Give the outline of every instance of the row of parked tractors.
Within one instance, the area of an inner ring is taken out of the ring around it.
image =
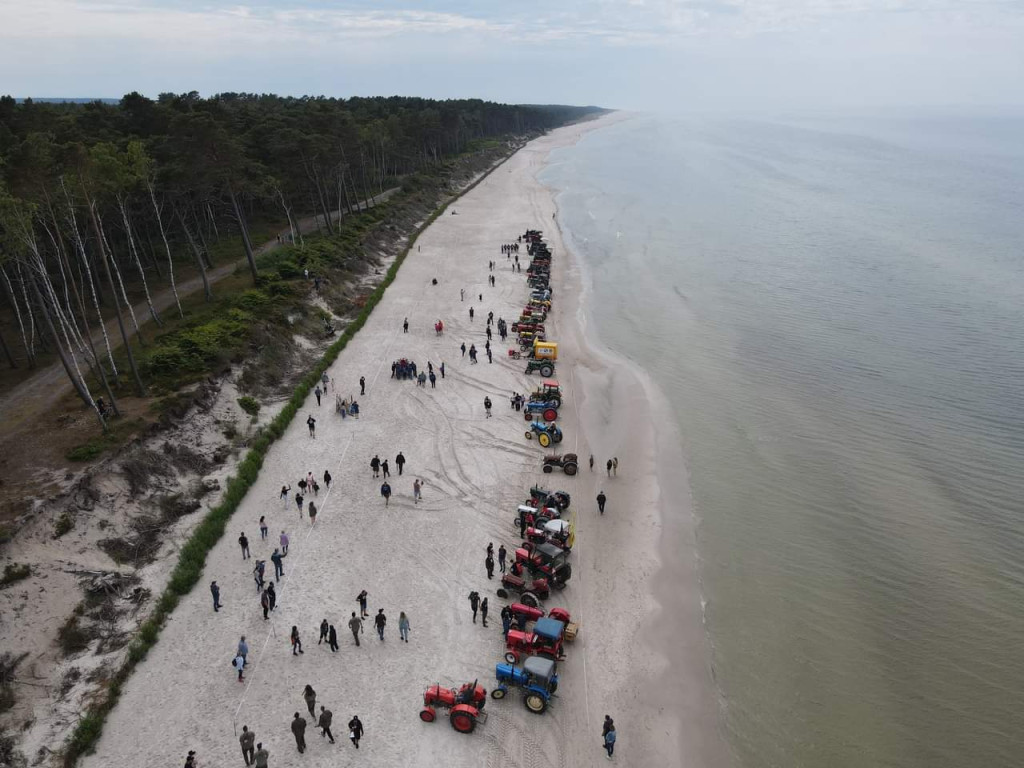
[[[495,666],[496,685],[489,691],[491,699],[504,699],[512,689],[521,689],[525,708],[539,715],[547,710],[558,687],[557,664],[565,657],[565,645],[575,639],[580,629],[565,608],[554,607],[547,611],[541,606],[554,592],[563,590],[573,574],[569,558],[574,541],[573,525],[564,515],[572,503],[569,493],[533,486],[528,499],[518,507],[512,524],[523,539],[507,572],[502,574],[498,597],[515,601],[506,607],[512,623],[505,637],[504,661]],[[529,426],[525,434],[545,448],[562,441],[562,432],[556,423],[564,395],[554,375],[559,346],[545,338],[544,323],[551,305],[550,271],[551,253],[539,231],[528,230],[522,238],[532,259],[527,274],[532,294],[519,319],[510,326],[518,336],[518,349],[509,349],[509,356],[518,359],[526,355],[526,373],[539,372],[545,380],[527,397],[523,410]],[[434,684],[425,691],[420,718],[433,723],[439,712],[447,714],[452,728],[468,734],[486,719],[487,690],[476,680],[453,689]],[[542,469],[547,474],[560,467],[567,475],[575,475],[579,468],[576,454],[546,455]]]

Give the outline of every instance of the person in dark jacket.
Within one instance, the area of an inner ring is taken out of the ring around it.
[[[319,633],[318,645],[324,641],[328,639],[329,623],[325,617],[320,624]]]
[[[369,616],[367,609],[368,595],[367,590],[362,590],[357,597],[357,601],[360,607],[360,618],[365,618]]]
[[[494,564],[494,560],[492,555],[488,553],[485,559],[485,568],[487,572],[488,579],[493,579]]]
[[[599,508],[600,514],[604,515],[603,514],[605,507],[606,497],[602,489],[599,493],[596,498]]]
[[[402,476],[404,464],[407,462],[403,454],[400,452],[396,455],[395,463],[398,469],[398,474]]]
[[[264,620],[268,620],[268,616],[270,608],[270,599],[268,594],[266,590],[263,590],[260,597],[260,602],[263,613]]]
[[[331,744],[335,743],[333,735],[331,731],[331,726],[333,718],[333,713],[322,705],[321,708],[321,713],[317,723],[318,727],[321,728],[322,736],[328,737]]]
[[[488,602],[488,598],[484,597],[480,605],[480,610],[483,627],[487,627]]]
[[[247,766],[254,762],[255,756],[255,733],[251,731],[244,725],[239,739],[244,761]]]
[[[275,568],[275,582],[284,575],[283,570],[283,556],[276,547],[270,558]]]
[[[473,623],[476,623],[477,614],[479,606],[480,600],[479,594],[475,591],[471,591],[469,595],[469,602],[470,602],[473,614]]]
[[[502,608],[500,615],[502,622],[502,629],[503,635],[507,640],[508,633],[511,627],[512,615],[511,609],[507,605]]]
[[[334,625],[330,625],[328,632],[328,640],[330,648],[332,652],[338,652],[338,643],[336,630]]]
[[[383,607],[378,612],[374,619],[374,624],[379,636],[380,640],[384,641],[384,631],[387,621]]]
[[[291,729],[296,740],[297,748],[300,753],[304,753],[306,747],[305,738],[305,732],[307,724],[306,720],[300,716],[297,711],[291,723]]]
[[[381,496],[385,499],[386,506],[389,506],[389,502],[392,491],[391,486],[385,481],[381,486],[380,492]]]
[[[371,460],[370,465],[373,472],[373,477],[375,478],[379,477],[380,463],[379,456],[375,455]]]
[[[269,754],[268,750],[265,749],[262,743],[258,743],[255,756],[255,768],[268,768]]]
[[[498,555],[498,560],[500,572],[505,573],[506,571],[506,564],[507,550],[503,544],[499,546]]]
[[[316,699],[316,691],[308,684],[304,687],[303,696],[307,706],[307,710],[310,712],[311,718],[316,717],[315,709]]]
[[[220,601],[220,588],[215,580],[211,582],[210,588],[213,600],[213,605],[215,612],[218,612],[221,606]]]
[[[356,616],[355,612],[352,612],[351,618],[348,624],[353,635],[356,646],[360,645],[359,635],[362,631],[362,620]]]
[[[250,558],[249,542],[243,531],[238,539],[242,552],[243,560]]]
[[[357,715],[353,717],[348,724],[350,732],[350,738],[352,742],[357,749],[359,748],[359,742],[363,735],[363,726]]]

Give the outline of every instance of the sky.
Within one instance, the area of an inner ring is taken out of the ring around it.
[[[42,97],[118,97],[133,90],[154,97],[163,92],[199,91],[203,96],[225,91],[337,96],[401,94],[439,98],[478,97],[502,102],[588,104],[623,109],[667,112],[963,106],[1024,107],[1024,0],[429,0],[254,0],[249,3],[185,0],[0,0],[0,94]]]

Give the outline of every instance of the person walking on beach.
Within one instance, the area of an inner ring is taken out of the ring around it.
[[[491,411],[492,403],[489,396],[485,396],[484,401],[484,405],[486,414],[486,418],[491,418]]]
[[[612,459],[609,459],[606,466],[607,470],[607,474],[610,478],[613,464],[613,463]]]
[[[381,641],[384,642],[384,631],[387,621],[383,608],[380,608],[374,619],[374,625]]]
[[[303,694],[304,699],[311,717],[315,717],[316,692],[311,685],[307,684],[304,689]]]
[[[276,592],[275,587],[273,581],[267,585],[266,590],[269,602],[269,610],[272,612],[276,609]]]
[[[605,508],[606,497],[602,489],[596,498],[600,513],[602,516]]]
[[[319,407],[321,404],[321,400],[322,392],[318,384],[315,388],[314,393]]]
[[[494,564],[494,560],[492,554],[488,551],[485,561],[485,568],[487,572],[488,579],[493,579]]]
[[[488,601],[488,598],[484,597],[480,605],[480,610],[482,622],[482,627],[487,627]]]
[[[303,654],[301,641],[297,627],[293,625],[290,635],[290,640],[293,651],[293,655]]]
[[[373,478],[379,478],[380,462],[379,455],[375,455],[371,460],[370,465],[373,472]]]
[[[210,586],[213,602],[213,607],[215,612],[219,612],[221,606],[220,601],[220,589],[216,581],[217,580],[212,580]]]
[[[403,325],[403,333],[408,333],[409,322],[407,316],[404,320]]]
[[[324,483],[325,489],[329,490],[332,479],[332,477],[328,470],[325,470],[323,476]]]
[[[387,459],[384,459],[381,464],[382,476],[385,478],[389,478],[390,476],[389,464]]]
[[[329,625],[328,621],[325,617],[321,623],[319,629],[319,634],[318,645],[323,643],[328,637]]]
[[[462,357],[464,358],[466,354],[466,346],[464,342],[463,341],[460,348],[462,353]]]
[[[434,372],[430,372],[428,376],[432,389],[436,387],[436,382],[437,378]]]
[[[243,657],[236,655],[232,664],[237,671],[237,682],[244,682],[244,669],[245,663]]]
[[[321,376],[322,390],[326,394],[328,390],[328,386],[330,379],[326,371],[324,371]]]
[[[360,392],[361,396],[365,396],[365,377],[361,376],[359,380],[360,388]]]
[[[464,301],[464,289],[460,289],[460,301]]]
[[[338,652],[338,646],[337,633],[333,624],[329,625],[328,632],[328,641],[331,652]]]
[[[612,460],[612,468],[613,476],[617,476],[618,460],[615,456]]]
[[[380,492],[381,496],[385,499],[385,504],[387,508],[389,505],[389,500],[392,493],[391,486],[386,481],[381,485]]]
[[[399,625],[400,640],[408,643],[408,637],[410,629],[410,624],[406,615],[404,612],[400,612],[399,622],[398,627]]]
[[[309,430],[310,437],[315,439],[315,431],[316,419],[310,414],[308,417],[306,422]]]
[[[367,609],[368,595],[367,590],[362,590],[357,597],[357,601],[360,607],[360,617],[365,618],[369,616]]]
[[[270,598],[267,590],[263,589],[260,595],[260,603],[263,613],[263,617],[265,621],[269,619],[270,602]]]
[[[417,478],[414,482],[413,487],[414,503],[418,504],[421,499],[422,495],[422,481]]]
[[[441,378],[444,379],[445,377],[445,364],[442,360],[441,364],[440,362],[439,371],[441,375]]]
[[[251,556],[249,549],[249,542],[243,531],[238,539],[242,552],[243,561],[247,559]]]
[[[348,724],[350,732],[350,738],[352,742],[357,749],[359,748],[359,742],[363,735],[363,726],[357,715],[353,717]]]
[[[477,352],[475,344],[471,344],[469,351],[470,361],[471,359],[471,364],[475,364],[478,362],[477,357]]]
[[[469,315],[471,322],[474,318],[474,308],[471,306],[469,309]]]
[[[406,460],[402,452],[399,452],[395,459],[395,463],[398,469],[398,474],[401,476],[403,473],[403,468]]]
[[[476,620],[479,607],[480,599],[479,593],[475,591],[471,591],[469,595],[469,602],[470,602],[473,614],[473,623],[476,623]]]
[[[267,538],[268,530],[268,526],[265,519],[265,516],[261,516],[259,520],[259,524],[261,539],[265,541]]]
[[[335,740],[331,731],[331,725],[333,718],[333,713],[322,705],[321,706],[321,713],[317,723],[317,725],[321,730],[322,737],[328,737],[331,744],[335,744]]]
[[[498,554],[498,558],[499,568],[501,573],[506,573],[506,564],[507,550],[503,544],[499,546]]]
[[[305,738],[305,732],[307,724],[306,720],[300,716],[299,712],[295,712],[293,720],[291,724],[291,729],[295,738],[299,753],[304,753],[306,747]]]
[[[243,661],[243,666],[247,665],[247,658],[249,650],[245,636],[242,635],[237,646],[237,655],[242,657]]]
[[[282,556],[287,556],[289,543],[289,538],[284,530],[282,529],[279,541],[280,541],[280,545]]]
[[[265,749],[262,743],[258,743],[255,755],[254,762],[255,768],[268,768],[269,762],[269,753],[267,749]]]
[[[287,508],[287,503],[289,494],[291,490],[290,485],[283,485],[280,492],[280,499],[285,509]]]
[[[589,467],[591,472],[593,471],[594,463],[594,458],[593,454],[590,454],[589,461]]]
[[[609,731],[614,729],[614,721],[609,715],[605,715],[603,725],[602,738],[607,735]]]
[[[248,729],[247,725],[243,725],[242,733],[239,738],[241,749],[245,763],[248,766],[254,762],[255,751],[254,747],[255,739],[255,734]]]
[[[275,568],[275,581],[277,581],[284,575],[283,570],[283,556],[276,547],[270,558]]]
[[[352,612],[348,625],[353,636],[356,644],[358,647],[360,644],[359,635],[362,631],[362,620],[356,616],[356,612]]]
[[[607,760],[612,760],[613,756],[614,748],[617,736],[613,722],[607,729],[604,734],[604,745],[607,755]]]
[[[309,505],[309,510],[308,510],[310,521],[311,528],[315,524],[316,516],[318,511],[314,503],[312,501]]]

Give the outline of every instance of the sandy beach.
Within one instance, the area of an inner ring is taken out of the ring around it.
[[[725,765],[701,616],[693,542],[693,524],[680,442],[657,390],[643,374],[599,347],[589,332],[586,272],[567,252],[556,229],[554,195],[536,179],[552,149],[570,145],[612,117],[560,129],[526,145],[423,232],[379,306],[329,371],[335,386],[319,407],[314,397],[269,454],[257,483],[208,560],[203,584],[179,604],[155,648],[129,682],[87,767],[175,765],[193,748],[202,767],[243,765],[236,734],[246,724],[270,752],[270,766],[418,766],[555,768],[602,764],[601,722],[610,713],[618,726],[617,762],[637,766]],[[561,682],[554,705],[540,718],[525,710],[517,693],[487,704],[488,720],[471,735],[455,733],[444,719],[427,725],[418,718],[424,688],[436,683],[453,686],[476,679],[489,690],[503,653],[497,576],[489,582],[483,565],[488,542],[514,549],[520,541],[513,513],[534,483],[570,492],[577,529],[572,581],[544,605],[567,607],[583,628],[559,667]],[[568,396],[557,421],[566,434],[561,449],[578,453],[584,466],[577,477],[541,474],[542,447],[525,439],[523,415],[509,408],[508,396],[538,386],[495,335],[493,365],[483,353],[487,312],[514,322],[528,295],[525,274],[514,274],[500,247],[528,229],[542,229],[554,255],[554,312],[547,320],[548,336],[560,344],[557,376]],[[272,619],[264,622],[248,559],[243,562],[237,539],[245,531],[255,558],[268,559],[284,529],[291,539]],[[333,714],[337,745],[329,745],[309,722],[307,753],[299,755],[288,726],[295,711],[308,717],[301,693],[308,682]],[[334,478],[329,492],[320,489],[316,527],[277,497],[281,486],[328,469]],[[383,608],[389,620],[383,643],[368,624],[357,648],[346,625],[361,590],[368,591],[370,615]],[[446,368],[435,389],[390,379],[391,362],[402,357]],[[369,465],[374,454],[390,461],[393,496],[386,508]],[[230,663],[241,634],[251,647],[245,683],[237,682]],[[474,624],[467,596],[474,589],[490,600],[490,627]],[[362,418],[343,420],[334,412],[334,395],[357,396]],[[317,644],[317,627],[324,617],[338,628],[339,652]],[[358,752],[346,739],[345,723],[357,713],[366,730]],[[292,625],[299,628],[305,653],[293,657],[288,638]],[[223,609],[215,614],[206,584],[219,582]],[[410,642],[399,643],[398,612],[410,617]],[[476,366],[459,351],[463,342],[481,350]],[[594,498],[602,488],[608,497],[607,512],[599,517]],[[422,503],[414,504],[412,486],[417,477],[425,483]],[[606,477],[605,460],[619,457],[618,477]],[[257,520],[267,518],[271,535],[261,542]],[[393,461],[400,450],[408,460],[401,477]],[[307,413],[317,418],[315,440],[305,427]],[[493,418],[485,418],[484,396],[494,401]],[[488,262],[494,260],[496,285],[490,288]],[[438,319],[446,324],[443,337],[433,331]],[[359,397],[359,377],[366,378],[366,396]]]

